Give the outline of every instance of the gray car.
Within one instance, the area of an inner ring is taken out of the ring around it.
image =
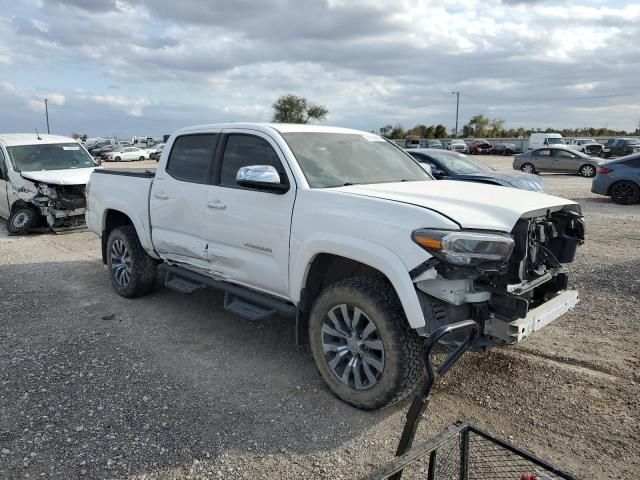
[[[614,201],[619,204],[626,205],[637,203],[640,199],[640,154],[635,154],[601,164],[598,169],[597,176],[593,179],[591,191],[597,194],[611,196]]]
[[[601,160],[589,156],[581,152],[576,151],[566,147],[545,147],[536,149],[514,156],[513,168],[527,173],[548,172],[569,173],[578,174],[585,177],[594,177]]]

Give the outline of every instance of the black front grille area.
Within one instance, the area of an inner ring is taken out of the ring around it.
[[[66,185],[57,187],[57,199],[55,203],[56,208],[60,209],[73,210],[86,207],[86,197],[84,191],[85,185]]]

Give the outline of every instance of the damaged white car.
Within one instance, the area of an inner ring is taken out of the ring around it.
[[[72,138],[54,135],[41,135],[35,134],[0,134],[0,216],[7,218],[7,229],[9,233],[17,235],[40,229],[59,231],[84,227],[84,215],[86,208],[85,187],[93,170],[98,166],[82,145]]]

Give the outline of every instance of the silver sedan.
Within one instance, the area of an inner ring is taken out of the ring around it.
[[[528,173],[548,172],[569,173],[578,174],[585,177],[594,177],[598,166],[601,160],[589,156],[581,152],[564,147],[546,147],[536,149],[514,156],[513,168]]]

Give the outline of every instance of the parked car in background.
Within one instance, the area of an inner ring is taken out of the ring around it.
[[[144,148],[145,147],[138,147],[141,148],[144,150],[146,150],[149,155],[149,158],[153,158],[152,155],[153,154],[158,151],[159,148],[164,146],[164,143],[159,143],[153,146]]]
[[[541,178],[534,174],[519,172],[498,172],[491,167],[476,159],[460,153],[443,150],[439,151],[432,149],[413,149],[407,152],[414,157],[417,161],[430,167],[432,176],[440,181],[445,179],[483,183],[534,191],[544,192],[544,184]]]
[[[154,160],[159,161],[161,154],[165,147],[164,143],[158,146],[153,152],[149,154],[149,158]]]
[[[457,152],[466,153],[468,152],[468,147],[466,143],[462,140],[460,139],[452,139],[448,146],[448,150]]]
[[[611,161],[601,164],[597,170],[597,174],[592,183],[591,191],[597,194],[609,196],[618,204],[627,205],[636,203],[640,201],[640,154],[636,154]]]
[[[136,147],[126,147],[121,149],[110,152],[107,157],[107,161],[131,161],[148,159],[149,155],[146,151]]]
[[[416,135],[408,135],[405,139],[405,148],[419,148],[420,146],[420,137]]]
[[[610,140],[604,150],[603,155],[606,158],[629,155],[637,153],[640,153],[640,139],[630,138],[616,138]]]
[[[531,150],[548,146],[552,146],[565,145],[565,141],[560,133],[532,133],[529,138],[528,149]]]
[[[109,154],[114,151],[120,149],[118,148],[121,148],[116,145],[107,145],[93,152],[93,155],[97,158],[106,159]]]
[[[592,177],[596,175],[596,170],[601,160],[589,156],[581,152],[573,150],[565,146],[555,147],[540,148],[520,154],[514,156],[513,168],[527,173],[548,172],[568,173],[579,174],[585,177]]]
[[[602,156],[604,149],[604,145],[595,141],[595,139],[587,138],[577,138],[570,141],[569,140],[568,147],[580,151],[587,154],[591,156]]]
[[[477,139],[470,143],[468,147],[469,154],[488,154],[492,152],[493,146],[487,141],[483,139]]]
[[[0,134],[0,216],[7,218],[7,229],[10,234],[20,235],[36,229],[44,228],[58,231],[84,227],[84,217],[86,205],[85,186],[91,174],[98,165],[78,141],[67,136],[27,134]]]
[[[494,155],[511,155],[521,153],[521,149],[515,144],[511,143],[500,143],[492,147],[491,153]]]
[[[426,144],[426,148],[431,149],[444,149],[444,146],[440,140],[430,139],[432,140],[427,140]]]

